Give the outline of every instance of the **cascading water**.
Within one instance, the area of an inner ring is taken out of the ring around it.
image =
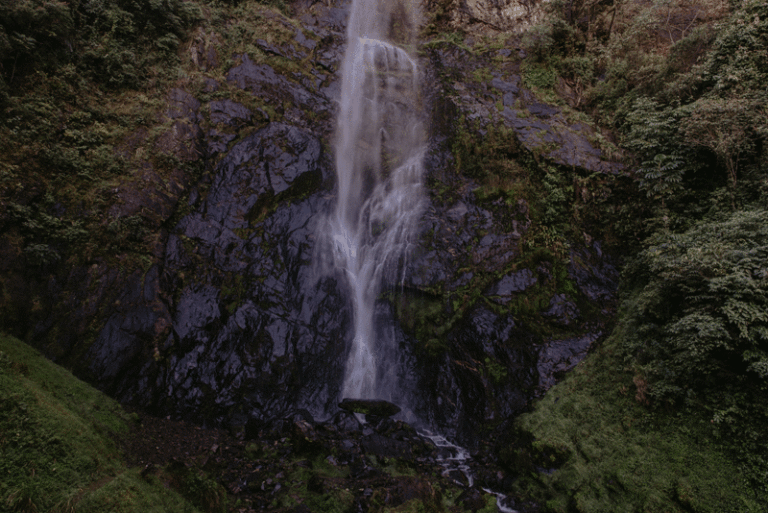
[[[469,487],[475,486],[474,479],[469,463],[471,460],[470,452],[465,449],[452,443],[442,436],[429,432],[425,431],[420,433],[423,437],[432,441],[439,450],[438,462],[444,467],[443,477],[452,477],[455,472],[459,472],[465,476]],[[496,497],[497,510],[501,513],[518,513],[518,511],[512,508],[509,503],[514,503],[505,495],[492,490],[488,488],[482,487],[483,491]],[[463,485],[457,481],[458,484]]]
[[[341,96],[335,147],[338,194],[335,209],[326,221],[322,246],[332,254],[333,267],[343,271],[354,309],[354,338],[347,362],[341,397],[351,398],[396,400],[402,408],[406,391],[399,390],[395,365],[399,359],[391,340],[379,340],[375,326],[374,307],[384,277],[396,283],[398,269],[404,269],[409,248],[416,233],[417,221],[425,205],[422,179],[426,137],[419,110],[419,70],[416,62],[401,45],[413,37],[416,21],[415,0],[353,0],[347,31],[347,47],[342,68]],[[464,473],[472,487],[473,478],[468,465],[469,455],[466,450],[449,442],[442,436],[424,432],[422,436],[431,440],[445,455],[439,459],[447,475],[454,470]],[[513,509],[505,506],[506,496],[487,490],[497,496],[499,510],[504,513],[514,513]]]
[[[354,340],[347,362],[342,397],[390,399],[397,393],[397,384],[393,382],[397,372],[386,368],[398,360],[390,341],[377,340],[374,319],[374,308],[382,279],[387,275],[393,279],[402,266],[415,232],[416,221],[423,208],[424,198],[421,181],[425,139],[423,126],[419,118],[419,89],[418,66],[405,50],[392,41],[405,42],[411,34],[402,34],[404,27],[414,26],[414,9],[409,4],[376,0],[354,0],[347,31],[347,47],[342,68],[341,97],[335,148],[338,194],[335,210],[328,220],[326,234],[330,239],[335,267],[344,271],[354,309]],[[401,34],[394,34],[396,24]]]

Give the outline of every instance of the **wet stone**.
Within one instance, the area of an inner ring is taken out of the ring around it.
[[[609,260],[602,257],[602,252],[599,244],[595,243],[591,251],[586,249],[572,251],[568,273],[570,278],[575,281],[580,291],[592,302],[597,304],[610,303],[615,297],[615,292],[618,287],[619,272]]]
[[[389,417],[400,412],[401,408],[393,403],[383,400],[374,400],[360,399],[344,398],[338,406],[342,409],[351,412],[382,417]]]
[[[491,86],[505,93],[517,94],[519,92],[519,88],[516,80],[514,83],[503,80],[499,78],[494,78],[491,82]]]
[[[355,432],[361,430],[361,425],[360,423],[352,412],[344,411],[336,413],[330,422],[341,432]]]
[[[172,119],[187,118],[193,120],[197,120],[197,112],[200,107],[200,102],[187,92],[178,88],[176,88],[171,91],[168,98],[169,106],[167,113],[168,117]]]
[[[411,455],[410,444],[406,442],[394,440],[390,438],[374,433],[364,437],[361,441],[361,446],[365,453],[381,457],[391,458],[393,457],[397,458],[410,459]]]
[[[446,471],[443,475],[454,481],[462,486],[469,486],[469,481],[466,475],[461,471],[457,469],[451,469]]]
[[[448,291],[453,291],[465,286],[469,284],[474,276],[474,273],[470,272],[461,275],[458,279],[451,283],[446,287]]]
[[[535,103],[528,106],[528,110],[533,114],[539,117],[547,118],[559,113],[559,109],[545,104],[539,103]]]
[[[492,296],[498,296],[492,299],[500,303],[506,303],[510,301],[513,293],[523,291],[537,282],[537,279],[531,271],[527,269],[526,269],[507,275],[498,282],[488,291],[487,295]]]
[[[270,44],[266,41],[261,39],[257,39],[256,44],[260,46],[264,50],[268,53],[270,53],[284,57],[288,57],[288,55],[275,46]]]
[[[210,119],[212,123],[222,123],[230,125],[236,125],[242,122],[249,122],[252,116],[252,112],[242,104],[229,100],[222,100],[220,101],[213,101],[209,103],[211,112]]]
[[[446,217],[454,222],[458,222],[467,214],[469,210],[466,204],[462,202],[458,202],[456,205],[446,212]]]
[[[205,81],[205,85],[203,91],[203,92],[208,93],[216,92],[219,88],[219,85],[217,81],[211,78],[206,78]]]
[[[187,288],[182,292],[173,325],[174,330],[180,339],[184,339],[189,336],[194,336],[200,330],[215,320],[221,315],[219,310],[218,297],[219,291],[213,287],[207,286]]]
[[[207,150],[209,156],[214,156],[219,153],[227,152],[228,144],[238,137],[234,134],[229,134],[220,132],[214,129],[208,131],[207,143],[208,141]]]
[[[579,316],[579,310],[575,303],[569,300],[565,294],[557,294],[550,300],[549,307],[543,314],[544,316],[553,317],[563,324],[570,324],[573,320]]]
[[[592,343],[601,336],[602,332],[588,333],[584,336],[567,339],[550,341],[541,348],[537,368],[539,376],[539,386],[543,391],[548,389],[552,386],[561,378],[562,374],[576,366],[586,355]]]
[[[476,488],[469,488],[462,493],[456,500],[457,503],[462,505],[464,509],[474,512],[481,510],[485,507],[485,501],[482,493]]]
[[[227,154],[220,164],[206,204],[207,217],[231,229],[247,227],[248,223],[248,215],[264,195],[276,195],[286,190],[301,178],[319,180],[322,175],[319,164],[322,148],[320,141],[308,132],[295,127],[277,123],[273,123],[238,142]]]
[[[318,55],[317,62],[324,68],[331,72],[335,72],[340,66],[341,57],[338,51],[332,50],[326,50]]]
[[[406,280],[411,287],[418,288],[429,287],[445,281],[451,273],[441,261],[444,252],[432,251],[414,259],[409,265],[406,274]],[[444,256],[450,259],[451,255],[449,254]]]
[[[316,47],[317,43],[313,40],[308,38],[304,35],[303,31],[299,29],[296,31],[295,38],[296,42],[305,48],[311,51]]]
[[[265,64],[258,65],[251,61],[247,54],[240,55],[242,64],[231,69],[227,75],[227,81],[236,84],[239,88],[256,92],[254,88],[258,89],[260,85],[265,84],[273,86],[277,86],[284,82],[274,71],[271,67]]]

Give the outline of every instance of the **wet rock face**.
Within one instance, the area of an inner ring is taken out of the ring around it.
[[[145,371],[158,374],[156,383],[136,389],[134,399],[143,396],[159,406],[171,402],[179,413],[207,410],[209,415],[237,424],[252,418],[267,419],[293,408],[305,408],[315,417],[325,417],[328,404],[338,395],[346,347],[344,342],[351,315],[334,279],[318,279],[313,271],[312,257],[316,218],[329,208],[329,201],[318,193],[300,197],[322,179],[324,162],[319,141],[307,132],[283,124],[271,124],[235,145],[219,163],[208,195],[197,210],[182,219],[170,236],[166,260],[166,284],[169,291],[177,290],[172,332],[164,344],[168,360],[161,366],[150,365]],[[297,198],[275,204],[275,197],[288,194]]]
[[[536,359],[533,350],[534,337],[523,328],[516,325],[512,316],[506,315],[500,316],[483,307],[478,307],[469,312],[465,323],[449,335],[449,349],[446,355],[438,359],[423,380],[424,386],[439,391],[427,400],[435,424],[441,427],[445,435],[470,447],[475,446],[479,439],[488,434],[491,426],[506,418],[524,411],[536,381],[531,366]],[[490,368],[498,369],[502,374],[493,375],[489,372]]]
[[[125,274],[105,264],[74,270],[64,283],[50,283],[52,295],[76,288],[61,305],[74,318],[69,329],[61,328],[57,357],[85,356],[72,363],[76,371],[122,400],[161,414],[228,426],[245,436],[322,419],[339,430],[360,433],[365,450],[383,457],[402,456],[408,443],[364,430],[354,416],[337,408],[354,319],[350,303],[339,277],[315,270],[319,221],[332,208],[334,175],[330,145],[338,83],[334,76],[342,57],[345,3],[300,2],[293,6],[302,25],[284,24],[297,35],[291,43],[256,42],[273,61],[237,55],[231,68],[206,79],[205,93],[218,91],[215,100],[202,102],[183,89],[171,90],[163,117],[171,128],[159,140],[160,150],[205,170],[194,176],[179,169],[166,185],[151,168],[142,168],[142,185],[120,186],[111,216],[146,215],[158,233],[151,266]],[[530,400],[550,386],[583,357],[611,318],[618,272],[599,244],[575,242],[559,259],[532,251],[532,205],[526,198],[481,194],[474,180],[456,175],[451,133],[459,118],[470,120],[477,136],[483,138],[494,123],[506,127],[531,159],[589,172],[615,173],[620,166],[607,160],[588,140],[588,127],[574,128],[558,108],[542,103],[520,83],[509,48],[501,50],[488,81],[470,79],[494,56],[478,58],[455,46],[439,45],[426,50],[424,99],[436,123],[426,162],[429,198],[419,226],[420,234],[395,281],[385,284],[376,310],[377,334],[399,348],[398,362],[382,362],[380,371],[401,384],[403,410],[398,416],[472,446],[528,407]],[[191,49],[193,61],[203,70],[220,66],[215,34],[200,32]],[[300,59],[312,68],[303,74],[279,73],[278,59]],[[83,334],[96,327],[92,345],[83,347]],[[48,318],[35,328],[40,334],[52,329]],[[313,437],[304,423],[303,439]]]
[[[429,56],[432,68],[427,84],[434,88],[443,89],[435,95],[441,98],[435,105],[442,110],[455,113],[454,117],[463,115],[467,121],[481,130],[484,136],[488,128],[503,126],[512,131],[521,145],[530,152],[558,165],[580,168],[592,172],[616,174],[625,169],[623,165],[611,159],[592,142],[595,138],[595,129],[583,123],[570,121],[561,108],[544,103],[529,89],[524,87],[520,74],[520,59],[518,50],[514,48],[494,50],[483,55],[472,54],[465,49],[449,44],[433,47]],[[446,127],[456,127],[449,123]]]

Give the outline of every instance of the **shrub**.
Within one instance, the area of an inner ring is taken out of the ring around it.
[[[745,391],[764,389],[768,375],[768,238],[768,213],[760,209],[733,213],[723,219],[700,223],[683,235],[670,235],[641,253],[627,271],[627,276],[638,293],[628,312],[635,329],[627,349],[632,358],[651,380],[650,394],[658,399],[674,402],[706,397],[710,391],[728,386]]]
[[[701,98],[690,106],[690,114],[684,121],[682,129],[688,144],[699,146],[710,150],[724,163],[731,186],[735,188],[737,184],[739,163],[743,159],[754,156],[761,132],[768,126],[766,121],[765,94],[755,98],[731,97],[726,99],[712,98]]]

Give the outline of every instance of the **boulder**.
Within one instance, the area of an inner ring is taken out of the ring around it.
[[[340,408],[351,412],[382,417],[390,417],[400,412],[401,408],[394,404],[384,400],[376,400],[358,399],[344,398],[339,405]]]

